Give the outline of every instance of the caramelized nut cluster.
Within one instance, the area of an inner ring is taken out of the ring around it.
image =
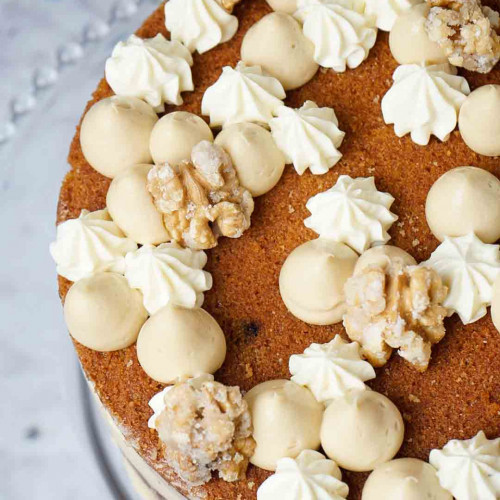
[[[411,266],[395,267],[388,270],[378,267],[370,267],[349,279],[345,287],[347,310],[344,320],[344,325],[351,340],[359,342],[365,357],[375,366],[383,366],[391,356],[393,349],[398,349],[398,353],[419,371],[426,371],[430,360],[432,344],[439,342],[446,334],[443,322],[448,310],[441,305],[447,294],[447,289],[442,283],[440,278],[434,270],[424,267]]]
[[[223,149],[208,141],[203,141],[193,148],[190,162],[186,162],[173,166],[167,163],[153,167],[148,176],[148,188],[153,197],[157,209],[162,213],[165,226],[172,240],[186,247],[198,250],[210,249],[217,245],[217,240],[220,235],[238,239],[250,225],[250,218],[254,208],[253,199],[249,191],[240,186],[236,172],[228,155]]]
[[[482,6],[480,0],[427,0],[431,8],[425,26],[431,40],[438,43],[444,50],[451,64],[473,71],[488,73],[500,59],[500,18],[498,13],[486,6]]]
[[[238,387],[227,387],[220,383],[212,381],[204,381],[196,384],[188,382],[177,383],[165,396],[166,407],[157,419],[157,429],[164,448],[165,459],[169,465],[175,469],[179,476],[192,486],[204,484],[211,479],[211,471],[218,471],[221,478],[226,481],[231,482],[244,478],[249,460],[255,450],[255,442],[252,436],[252,428],[251,419],[247,404]]]

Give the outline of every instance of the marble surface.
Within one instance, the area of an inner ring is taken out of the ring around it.
[[[12,500],[115,499],[93,454],[83,410],[82,388],[78,364],[64,325],[56,287],[55,269],[47,248],[55,233],[54,223],[59,185],[68,168],[66,159],[69,143],[82,110],[103,70],[105,59],[117,41],[132,32],[157,4],[158,0],[1,0],[0,5],[0,103],[0,221],[2,244],[0,248],[0,333],[2,344],[0,351],[0,390],[3,397],[0,415],[0,498]]]

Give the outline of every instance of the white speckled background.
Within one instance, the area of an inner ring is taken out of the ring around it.
[[[67,167],[66,156],[75,125],[90,94],[103,72],[105,59],[117,41],[132,32],[157,4],[159,0],[0,0],[0,232],[1,236],[0,255],[0,390],[2,397],[0,416],[0,498],[8,500],[105,500],[121,497],[112,494],[93,452],[84,416],[79,368],[63,322],[56,286],[55,269],[47,248],[55,233],[54,223],[59,186]]]

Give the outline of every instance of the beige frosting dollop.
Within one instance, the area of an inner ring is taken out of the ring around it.
[[[81,280],[74,284],[70,289],[66,297],[64,305],[64,316],[70,334],[80,343],[93,350],[104,352],[119,350],[132,345],[136,340],[140,330],[148,315],[142,303],[142,294],[136,290],[130,288],[126,279],[117,273],[103,272]]]
[[[431,465],[423,461],[413,458],[401,458],[386,463],[376,467],[374,471],[369,476],[364,486],[362,496],[362,500],[452,500],[452,496],[440,486],[436,471]]]
[[[417,264],[416,260],[407,252],[400,248],[390,245],[381,245],[370,248],[359,257],[354,270],[354,275],[358,275],[361,274],[370,267],[386,269],[388,270]]]
[[[398,409],[388,398],[381,394],[373,391],[364,391],[348,394],[343,398],[333,401],[328,407],[325,412],[321,428],[321,444],[328,457],[337,462],[339,466],[348,470],[359,472],[372,470],[378,465],[390,460],[395,456],[402,444],[404,435],[404,425],[402,417]]]
[[[493,287],[492,291],[491,312],[492,320],[496,328],[500,333],[500,275],[496,280]]]
[[[150,149],[153,160],[156,164],[162,164],[166,162],[174,166],[183,161],[190,161],[192,149],[199,143],[205,140],[213,142],[213,135],[211,129],[202,118],[192,113],[181,111],[177,111],[164,116],[157,122],[152,131],[150,139]]]
[[[433,185],[429,191],[426,202],[426,216],[429,227],[438,240],[443,241],[446,236],[453,237],[464,236],[473,231],[484,243],[495,243],[500,237],[500,180],[494,175],[483,169],[467,166],[450,170],[441,176]]]
[[[107,177],[113,178],[122,170],[131,165],[151,162],[151,156],[149,146],[150,135],[158,118],[153,108],[143,101],[135,97],[117,96],[112,96],[96,103],[88,110],[83,119],[80,131],[80,142],[83,154],[88,163],[96,170]]]
[[[320,429],[323,412],[323,406],[316,401],[309,390],[289,380],[272,380],[260,384],[251,389],[245,396],[251,415],[254,429],[253,436],[257,444],[254,455],[250,459],[251,463],[266,470],[275,471],[278,460],[284,457],[296,458],[301,451],[308,449],[317,450],[320,444]]]
[[[307,242],[294,249],[287,258],[281,270],[279,280],[280,294],[287,308],[293,315],[309,324],[326,325],[333,324],[341,321],[345,312],[344,291],[344,283],[352,276],[358,256],[354,251],[345,244],[322,238]]]
[[[283,12],[289,14],[293,14],[297,9],[297,0],[266,0],[267,2],[274,11]]]
[[[473,91],[467,98],[460,109],[459,120],[459,128],[463,139],[468,146],[477,153],[487,156],[500,156],[500,85],[496,84],[491,84],[482,86]]]
[[[425,29],[425,22],[430,9],[429,4],[423,3],[414,6],[409,10],[397,18],[390,32],[389,41],[390,48],[393,56],[399,64],[440,64],[449,62],[443,50],[437,43],[430,40]]]
[[[249,190],[254,197],[264,194],[272,189],[279,181],[283,173],[285,165],[285,159],[283,153],[278,149],[270,132],[258,125],[251,123],[238,123],[230,126],[222,130],[216,137],[215,144],[221,147],[230,155],[241,185]]]
[[[152,165],[142,164],[131,166],[120,172],[112,181],[108,190],[106,201],[108,210],[115,223],[129,238],[140,244],[158,244],[168,241],[169,235],[164,226],[162,216],[155,207],[151,196],[147,188],[147,177]]]
[[[198,376],[204,373],[214,373],[223,363],[226,353],[226,344],[224,334],[215,319],[207,312],[200,308],[188,309],[170,304],[150,317],[141,330],[137,342],[137,353],[139,362],[144,370],[150,377],[159,382],[168,384]]]
[[[242,60],[251,65],[259,65],[266,71],[280,81],[285,90],[295,89],[307,83],[315,74],[319,67],[314,58],[314,46],[304,35],[298,22],[288,14],[281,12],[275,12],[267,15],[257,22],[248,30],[242,42],[241,55]]]

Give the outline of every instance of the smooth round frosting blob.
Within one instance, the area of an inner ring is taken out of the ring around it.
[[[143,101],[135,97],[113,96],[97,102],[86,113],[82,121],[80,132],[80,142],[83,154],[88,163],[96,170],[107,177],[112,178],[125,168],[131,165],[145,163],[150,163],[152,159],[149,148],[150,135],[158,118],[153,108]]]
[[[281,458],[286,457],[296,458],[300,452],[306,449],[317,450],[320,445],[320,429],[323,412],[323,406],[317,402],[309,390],[289,380],[272,380],[260,384],[252,388],[245,396],[252,419],[253,429],[253,436],[256,441],[256,447],[254,455],[250,459],[251,463],[266,470],[272,471],[276,470],[277,461]]]
[[[206,140],[212,142],[213,136],[211,129],[202,118],[192,113],[181,111],[177,111],[164,116],[157,122],[152,131],[150,139],[150,149],[153,160],[156,164],[162,164],[167,162],[171,165],[176,165],[183,161],[189,161],[191,158],[191,151],[198,143]]]
[[[320,66],[314,61],[314,46],[304,35],[298,22],[289,15],[282,12],[275,12],[267,15],[252,26],[244,36],[241,49],[241,57],[247,64],[259,65],[268,73],[280,81],[286,91],[300,87],[311,80]]]
[[[148,314],[143,305],[141,293],[131,288],[124,277],[116,273],[102,272],[76,282],[69,290],[64,303],[64,317],[70,334],[81,344],[95,351],[107,352],[123,349],[133,344],[136,340],[140,330],[147,318]]]
[[[222,130],[215,139],[215,143],[229,153],[238,176],[241,185],[248,189],[253,197],[259,196],[271,190],[279,182],[285,167],[285,159],[283,153],[278,149],[270,132],[262,127],[252,123],[238,123],[230,126]]]
[[[397,18],[390,32],[389,41],[390,48],[393,56],[399,64],[420,64],[424,62],[427,64],[439,64],[448,62],[447,57],[443,50],[437,43],[430,40],[425,29],[425,22],[430,8],[425,2],[414,6],[409,10]]]
[[[416,260],[407,252],[398,247],[390,245],[381,245],[370,248],[359,257],[354,270],[355,275],[361,274],[365,270],[370,267],[377,267],[385,269],[415,265],[417,264]]]
[[[492,291],[491,312],[492,320],[496,328],[500,333],[500,275],[496,280],[493,287]]]
[[[131,239],[140,244],[158,244],[168,241],[169,235],[164,226],[162,216],[155,207],[153,200],[147,188],[147,175],[153,165],[142,164],[131,166],[120,172],[112,181],[108,190],[106,201],[108,210],[113,220],[122,231]]]
[[[266,0],[267,2],[274,11],[282,12],[292,15],[297,9],[297,0]]]
[[[309,324],[324,325],[334,324],[341,321],[345,311],[344,294],[344,283],[352,276],[358,256],[352,249],[345,244],[322,238],[319,238],[305,243],[294,249],[286,259],[280,272],[279,283],[281,297],[287,308],[294,316]]]
[[[137,352],[139,363],[147,374],[156,381],[167,384],[193,377],[206,373],[214,373],[223,364],[226,353],[226,342],[222,330],[214,318],[202,308],[188,309],[170,304],[160,310],[149,318],[141,330],[137,342]]]
[[[326,454],[342,468],[352,471],[361,472],[373,470],[376,466],[392,459],[401,447],[404,435],[404,425],[402,417],[396,406],[385,396],[374,391],[364,391],[348,394],[343,398],[334,400],[326,409],[321,428],[321,444]]]
[[[455,168],[445,173],[436,181],[428,192],[425,210],[428,224],[432,232],[438,240],[443,241],[445,236],[453,237],[464,236],[473,231],[485,243],[495,243],[500,237],[500,181],[497,177],[485,170],[475,167],[468,166]]]
[[[431,465],[421,460],[413,458],[401,458],[377,466],[368,478],[364,486],[362,494],[362,500],[452,500],[452,496],[440,486],[436,471]]]
[[[491,84],[479,87],[470,94],[462,105],[459,116],[459,130],[464,141],[474,152],[487,156],[500,156],[500,85],[496,84]]]

